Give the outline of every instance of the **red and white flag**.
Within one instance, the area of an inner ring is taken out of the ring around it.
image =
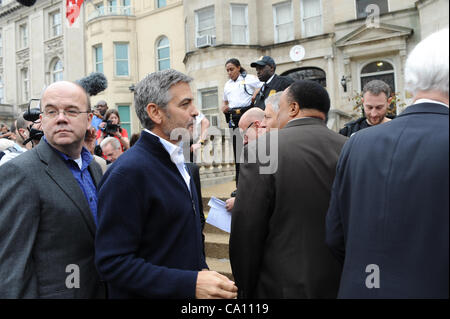
[[[69,23],[69,26],[73,26],[72,25],[78,17],[80,13],[81,7],[82,4],[84,0],[66,0],[66,17]]]

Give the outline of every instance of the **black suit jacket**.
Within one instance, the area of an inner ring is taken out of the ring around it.
[[[289,77],[283,76],[279,76],[275,74],[273,79],[272,80],[269,84],[264,84],[260,91],[255,100],[254,105],[262,109],[263,110],[265,110],[265,99],[271,95],[278,92],[283,91],[288,87],[295,81]]]
[[[328,206],[337,160],[346,138],[328,129],[322,120],[309,118],[290,121],[284,129],[266,134],[257,141],[263,145],[273,139],[278,142],[278,162],[272,174],[261,174],[260,169],[265,166],[259,162],[255,164],[249,163],[242,165],[235,205],[233,209],[230,242],[230,257],[233,274],[239,290],[239,298],[336,298],[341,268],[325,244],[325,216]],[[250,161],[255,150],[255,142],[248,145]]]
[[[359,131],[351,137],[345,146],[340,157],[329,210],[327,216],[327,242],[344,265],[339,294],[340,298],[449,298],[449,108],[438,104],[424,103],[408,107],[402,114],[392,121]],[[378,265],[380,288],[369,289],[366,285],[366,280],[373,271],[366,272],[367,265]]]

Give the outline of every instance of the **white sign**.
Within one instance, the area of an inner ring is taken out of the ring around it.
[[[292,47],[290,51],[290,57],[294,62],[298,62],[302,60],[305,56],[305,48],[301,45],[297,45],[293,47]]]

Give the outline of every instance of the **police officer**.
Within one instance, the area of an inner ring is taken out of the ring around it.
[[[276,69],[276,65],[274,60],[269,56],[261,56],[258,61],[252,63],[251,67],[256,69],[259,80],[264,83],[261,89],[257,95],[255,100],[254,105],[264,110],[265,108],[265,99],[270,96],[280,91],[284,91],[288,87],[295,81],[289,77],[279,76],[275,74]]]

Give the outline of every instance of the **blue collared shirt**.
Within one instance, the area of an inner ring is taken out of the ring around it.
[[[44,141],[58,153],[61,157],[67,166],[70,170],[72,174],[77,181],[88,203],[96,225],[97,225],[97,204],[98,200],[97,195],[97,189],[88,169],[89,164],[93,161],[93,157],[88,150],[84,147],[82,148],[81,155],[82,164],[80,168],[76,161],[65,154],[57,150],[50,145],[44,136]]]

